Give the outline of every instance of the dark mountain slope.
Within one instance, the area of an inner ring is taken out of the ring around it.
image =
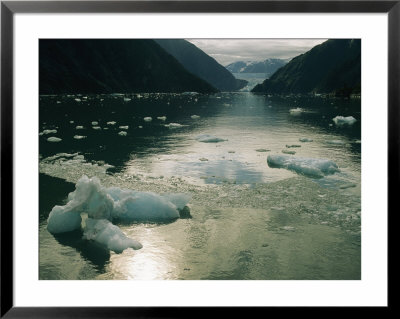
[[[190,73],[173,57],[152,40],[109,39],[105,40],[101,39],[40,39],[39,44],[39,88],[40,94],[74,93],[111,93],[150,92],[175,92],[194,91],[202,93],[218,91],[206,82]]]
[[[289,63],[280,69],[261,84],[257,85],[252,91],[259,92],[284,94],[289,93],[308,93],[312,92],[321,93],[327,93],[338,92],[344,90],[349,93],[352,92],[360,92],[361,82],[361,40],[357,39],[332,39],[314,47],[309,51],[292,59]]]
[[[160,40],[155,40],[159,45],[172,55],[190,72],[203,79],[221,91],[235,91],[244,87],[248,81],[235,79],[234,76],[214,59],[188,41],[181,39],[158,39]]]

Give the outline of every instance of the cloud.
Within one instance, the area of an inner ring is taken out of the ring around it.
[[[289,59],[306,52],[315,46],[327,40],[325,39],[186,39],[215,59],[221,64],[224,65],[237,61],[261,61],[270,58],[274,58]]]

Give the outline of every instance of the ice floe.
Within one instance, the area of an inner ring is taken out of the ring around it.
[[[160,116],[156,118],[159,120],[164,121],[168,118],[165,116]]]
[[[75,135],[73,138],[78,140],[83,139],[87,138],[85,137],[87,136]]]
[[[85,128],[82,126],[76,126],[77,131],[78,130],[83,129]]]
[[[343,116],[336,116],[333,120],[334,122],[337,126],[350,125],[354,124],[357,120],[352,116],[345,117]]]
[[[62,141],[62,139],[57,137],[50,137],[46,140],[49,142],[58,142]]]
[[[198,115],[192,115],[191,118],[194,119],[198,119],[201,117]]]
[[[339,171],[337,164],[332,161],[327,159],[309,158],[302,158],[293,156],[281,155],[268,155],[267,162],[269,167],[276,168],[284,168],[309,177],[319,178],[323,177],[327,175],[331,175]]]
[[[313,142],[313,139],[307,138],[299,138],[299,141],[302,142]]]
[[[164,126],[171,129],[173,129],[180,128],[185,126],[187,125],[183,125],[178,123],[170,123],[165,125]]]
[[[107,122],[107,125],[114,125],[117,123],[114,121],[111,121]]]
[[[45,130],[38,135],[56,134],[57,132],[57,130],[55,129],[47,129]]]
[[[97,121],[93,121],[90,123],[94,126],[97,126],[99,123]]]
[[[200,142],[207,143],[216,143],[226,141],[228,140],[224,139],[214,136],[206,134],[202,134],[195,137],[196,140]]]
[[[291,150],[284,149],[283,148],[282,153],[287,154],[291,154],[292,155],[296,154],[296,152]]]
[[[299,115],[304,112],[304,109],[297,107],[299,108],[294,108],[289,110],[290,114],[293,115]]]
[[[127,125],[125,126],[119,126],[120,129],[125,129],[125,130],[129,129],[129,126]]]
[[[144,117],[144,121],[148,122],[152,121],[152,117]]]
[[[101,130],[101,127],[99,126],[93,126],[92,128],[96,130]]]
[[[123,136],[127,136],[127,132],[125,131],[120,131],[118,134],[118,135]]]

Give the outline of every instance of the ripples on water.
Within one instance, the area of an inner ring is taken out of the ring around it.
[[[226,93],[209,96],[162,94],[80,96],[78,103],[75,96],[41,96],[39,131],[58,130],[40,136],[40,279],[361,279],[360,229],[361,211],[360,192],[361,158],[360,101],[310,98],[274,98],[248,93]],[[74,184],[83,174],[99,177],[103,185],[153,192],[183,192],[191,194],[191,219],[179,219],[171,223],[137,223],[120,226],[125,233],[143,244],[143,248],[136,251],[128,249],[121,254],[109,253],[81,239],[81,232],[54,236],[46,231],[46,219],[53,205],[63,205],[68,193],[74,190]],[[295,157],[322,158],[330,159],[338,165],[340,172],[320,179],[314,179],[282,169],[268,167],[266,159],[269,154],[282,154],[286,150],[295,151]],[[356,117],[357,122],[351,126],[337,127],[332,120],[337,115]],[[216,143],[202,143],[196,137],[207,134],[226,140]],[[48,142],[48,137],[59,137],[61,142]],[[293,114],[290,109],[301,108],[304,112]],[[300,142],[299,138],[308,138],[313,142]]]

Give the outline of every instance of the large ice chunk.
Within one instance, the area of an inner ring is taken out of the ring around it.
[[[136,250],[142,248],[142,245],[137,241],[128,237],[123,233],[119,227],[114,225],[109,221],[105,219],[96,219],[88,218],[85,222],[86,225],[83,234],[83,238],[88,240],[92,240],[96,242],[110,250],[119,253],[128,248],[132,248]]]
[[[302,175],[315,178],[319,178],[339,172],[338,166],[332,161],[327,159],[305,158],[283,155],[268,155],[267,162],[269,167],[276,168],[284,168],[295,172]]]
[[[334,123],[338,126],[347,125],[351,125],[355,123],[356,121],[356,119],[352,116],[345,117],[343,116],[335,116],[337,117],[333,118]]]

